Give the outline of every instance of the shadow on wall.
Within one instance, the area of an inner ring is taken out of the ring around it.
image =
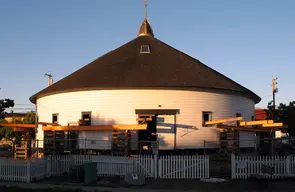
[[[166,148],[168,147],[168,143],[166,141],[163,136],[159,135],[158,136],[159,146]]]
[[[173,125],[175,124],[169,123],[157,123],[157,133],[169,133],[174,134],[175,132],[175,127],[173,126],[176,126],[177,129],[182,129],[184,128],[188,130],[188,132],[197,131],[195,130],[200,130],[200,129],[194,126],[190,125],[181,124],[177,124]]]

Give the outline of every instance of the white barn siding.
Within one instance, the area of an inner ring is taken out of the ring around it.
[[[174,90],[95,90],[91,91],[86,91],[63,93],[43,97],[37,100],[37,108],[40,122],[51,122],[52,113],[59,113],[59,124],[66,125],[70,122],[78,121],[81,117],[81,112],[86,111],[92,111],[92,125],[122,124],[137,124],[135,109],[179,109],[181,114],[176,115],[176,146],[178,149],[199,148],[204,148],[204,140],[206,140],[206,147],[213,148],[218,147],[219,135],[219,129],[212,127],[202,127],[202,111],[213,111],[213,119],[218,119],[232,117],[238,113],[242,113],[245,120],[251,120],[252,115],[254,115],[254,101],[241,96],[217,93],[192,91]],[[96,138],[102,141],[97,144],[88,144],[110,148],[111,131],[96,132],[95,135],[93,131],[80,134],[80,139],[89,138]],[[253,133],[248,133],[242,132],[240,136],[240,143],[241,147],[253,147]],[[168,136],[162,136],[168,148],[174,147],[174,137]],[[43,132],[40,126],[37,135],[37,139],[43,140]],[[170,122],[172,119],[166,120]]]

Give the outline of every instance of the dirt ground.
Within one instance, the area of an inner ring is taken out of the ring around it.
[[[289,191],[287,192],[295,191],[295,181],[275,181],[271,182],[261,181],[237,180],[231,180],[220,183],[210,183],[204,182],[197,180],[152,180],[147,182],[145,188],[152,189],[164,189],[180,191],[188,191],[211,192],[252,192],[270,191],[274,192]]]
[[[211,183],[198,180],[177,180],[169,179],[165,180],[161,179],[147,179],[145,185],[140,187],[134,186],[129,186],[125,183],[123,179],[117,178],[106,178],[98,180],[97,184],[90,187],[100,187],[108,189],[107,191],[112,191],[120,189],[119,191],[155,191],[180,191],[211,192],[256,192],[267,191],[278,192],[289,191],[287,192],[295,191],[295,181],[290,180],[274,181],[267,181],[245,180],[227,180],[223,182],[219,183]],[[78,188],[84,185],[83,184],[75,183],[70,183],[66,180],[61,177],[59,178],[52,178],[37,184],[46,185],[61,185],[75,187],[75,185]],[[41,192],[47,192],[46,190]],[[26,192],[25,190],[21,192]]]
[[[88,191],[107,192],[135,192],[139,191],[146,192],[163,192],[167,191],[192,192],[238,192],[267,192],[265,191],[274,192],[290,192],[295,191],[295,181],[279,181],[267,182],[257,181],[241,180],[227,181],[220,183],[208,183],[197,180],[147,180],[145,186],[139,187],[130,187],[122,185],[122,183],[114,186],[114,183],[108,185],[104,185],[88,186]],[[0,187],[0,192],[33,192],[31,191],[40,192],[75,192],[82,191],[83,186],[78,184],[66,185],[72,189],[63,190],[61,189],[49,189],[48,184],[36,183],[30,184],[20,184],[19,186],[23,186],[30,189],[25,189],[4,187]],[[54,185],[58,187],[62,185]],[[47,189],[39,189],[43,187]]]
[[[114,186],[89,186],[87,191],[108,192],[135,192],[139,191],[146,192],[163,192],[167,191],[192,192],[242,192],[267,192],[265,191],[274,192],[290,192],[295,191],[295,181],[286,181],[264,182],[242,180],[228,181],[221,183],[206,183],[201,181],[195,180],[147,180],[146,186],[140,187],[129,187],[120,185]],[[40,184],[22,184],[26,186],[26,188],[30,187],[32,189],[24,189],[13,187],[0,187],[0,192],[59,192],[75,192],[82,191],[83,186],[80,185],[78,186],[73,185],[69,186],[73,189],[47,189],[49,188],[46,184],[44,185]],[[48,188],[46,189],[40,189],[40,187]]]

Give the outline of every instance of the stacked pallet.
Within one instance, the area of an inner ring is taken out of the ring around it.
[[[45,131],[44,134],[44,155],[51,155],[62,154],[64,151],[65,139],[65,135],[63,131]]]
[[[16,143],[15,147],[14,158],[17,159],[27,159],[29,157],[31,149],[31,141],[30,137],[24,138],[26,137],[23,137],[20,142],[21,143]]]
[[[232,155],[230,154],[238,154],[239,152],[239,133],[238,131],[230,130],[222,130],[220,133],[220,157],[223,158],[228,158]]]
[[[127,132],[123,131],[113,131],[112,134],[112,155],[117,156],[127,156],[129,152],[129,142],[130,138]]]

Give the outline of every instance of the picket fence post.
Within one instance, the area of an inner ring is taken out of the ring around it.
[[[206,167],[207,167],[205,175],[207,175],[204,177],[209,178],[210,178],[210,159],[209,155],[204,156],[206,157]]]
[[[47,176],[48,174],[47,170],[48,172],[48,159],[46,155],[43,159],[45,164],[44,167],[44,172],[45,178],[49,177]]]
[[[28,160],[27,162],[26,160],[26,164],[27,168],[26,166],[27,171],[26,169],[27,173],[27,183],[30,183],[31,181],[31,161]]]
[[[231,156],[231,175],[232,179],[236,179],[236,167],[235,154],[232,153]]]
[[[156,178],[158,178],[158,173],[159,159],[157,154],[155,155],[154,156],[154,164],[153,162],[154,168],[154,178],[158,179]]]
[[[291,172],[291,159],[289,154],[286,159],[286,172],[287,176],[290,176]]]

